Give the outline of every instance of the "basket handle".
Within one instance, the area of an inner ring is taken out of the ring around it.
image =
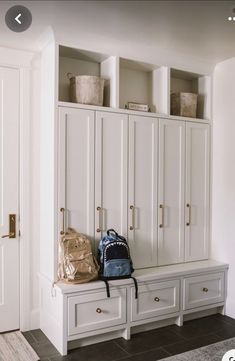
[[[71,73],[69,71],[67,74],[67,77],[69,80],[75,76]]]

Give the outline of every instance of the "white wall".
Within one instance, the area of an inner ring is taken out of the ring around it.
[[[40,75],[41,77],[40,69],[41,61],[40,54],[37,54],[32,61],[31,76],[31,102],[30,137],[30,210],[30,292],[30,329],[38,328],[39,324],[39,284],[38,280],[39,264],[40,236],[39,230],[40,226],[40,171],[40,154],[39,150],[40,140],[39,133],[40,135]]]
[[[235,318],[235,223],[235,57],[216,65],[214,72],[214,85],[213,115],[214,120],[213,143],[213,177],[212,222],[212,241],[211,254],[212,258],[229,263],[228,284],[227,315]]]

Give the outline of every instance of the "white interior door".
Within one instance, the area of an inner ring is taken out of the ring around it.
[[[184,261],[184,201],[185,179],[185,123],[181,121],[161,119],[159,121],[159,184],[158,188],[159,216],[158,239],[158,264],[161,265],[179,263]]]
[[[158,202],[157,198],[158,148],[158,119],[150,117],[138,116],[129,116],[129,190],[128,195],[129,199],[128,204],[129,214],[128,237],[134,268],[141,268],[155,266],[157,265],[157,230],[158,226],[157,211],[157,206]]]
[[[16,224],[19,218],[19,180],[18,176],[19,168],[18,169],[19,161],[19,71],[15,69],[0,67],[0,332],[3,332],[19,328],[19,247],[18,230],[16,230],[15,235],[7,236],[11,232],[9,225],[13,220],[12,216],[16,216]]]
[[[185,204],[186,208],[185,233],[185,261],[194,261],[208,258],[209,219],[209,182],[210,154],[210,134],[209,125],[205,124],[191,122],[186,124],[186,189]]]
[[[93,242],[94,238],[94,138],[94,132],[95,112],[88,110],[68,108],[60,108],[59,113],[59,208],[65,210],[59,213],[59,232],[64,230],[68,227],[74,228],[75,230],[84,234],[89,237]]]
[[[95,220],[96,238],[98,242],[108,228],[113,228],[121,235],[127,238],[127,160],[128,116],[124,114],[105,112],[96,112],[96,143],[95,178],[95,209],[96,215]]]

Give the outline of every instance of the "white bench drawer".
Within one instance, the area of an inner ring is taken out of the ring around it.
[[[78,333],[82,333],[95,330],[126,323],[126,288],[122,288],[118,290],[111,290],[111,297],[108,299],[106,292],[100,292],[89,294],[73,296],[68,298],[68,335],[70,336]]]
[[[186,310],[207,305],[215,303],[224,302],[224,272],[219,273],[203,275],[190,277],[184,279],[184,296],[183,309]]]
[[[135,289],[133,286],[131,290],[132,308],[131,317],[131,321],[135,321],[154,317],[165,314],[173,313],[179,311],[179,288],[180,284],[179,280],[172,280],[174,281],[159,282],[159,283],[140,285],[138,292],[138,299],[135,299]]]

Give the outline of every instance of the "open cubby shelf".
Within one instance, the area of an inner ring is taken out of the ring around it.
[[[104,98],[103,106],[118,109],[125,109],[128,102],[134,102],[148,105],[151,112],[170,115],[170,97],[172,92],[176,93],[181,92],[192,92],[198,94],[197,118],[211,120],[211,77],[208,75],[203,75],[158,65],[148,64],[139,61],[78,49],[59,45],[59,101],[64,102],[70,102],[69,85],[68,73],[75,75],[91,75],[100,76],[105,79]]]

